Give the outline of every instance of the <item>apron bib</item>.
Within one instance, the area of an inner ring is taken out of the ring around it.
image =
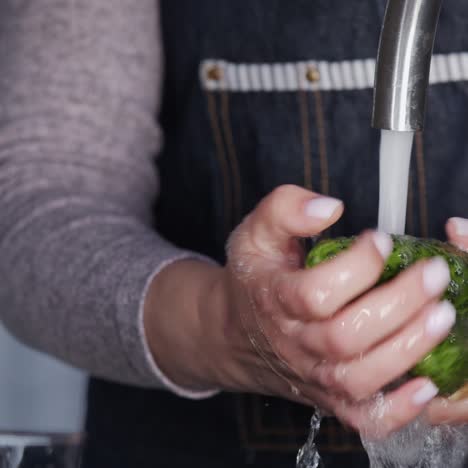
[[[305,0],[251,0],[245,2],[226,0],[161,0],[162,22],[166,61],[164,104],[160,120],[165,133],[165,148],[157,163],[161,178],[161,195],[155,210],[158,232],[180,247],[195,250],[223,262],[225,243],[230,232],[262,198],[280,184],[295,184],[345,200],[346,210],[342,219],[327,235],[350,235],[376,225],[378,204],[378,162],[379,132],[370,128],[372,103],[373,71],[386,0]],[[293,468],[296,454],[306,438],[312,409],[276,399],[249,395],[220,395],[207,401],[187,401],[163,391],[150,391],[93,380],[90,386],[88,420],[89,441],[84,468],[223,467]],[[468,217],[468,85],[468,32],[468,5],[457,0],[446,0],[441,18],[430,88],[426,132],[416,136],[410,179],[407,232],[415,235],[443,238],[446,218],[456,215]],[[368,466],[358,437],[329,418],[324,422],[318,443],[327,468]]]

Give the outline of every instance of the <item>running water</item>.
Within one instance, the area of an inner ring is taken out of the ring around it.
[[[401,132],[382,130],[381,136],[380,157],[380,187],[378,226],[379,230],[393,234],[404,234],[405,230],[409,173],[412,148],[414,137],[414,132]]]
[[[462,468],[468,459],[468,425],[456,427],[446,425],[431,427],[422,416],[406,427],[386,439],[378,440],[374,436],[361,434],[361,438],[370,460],[370,468]],[[380,156],[380,196],[378,226],[379,230],[393,234],[405,234],[405,229],[409,172],[414,132],[395,132],[383,130],[381,139]],[[321,418],[320,412],[316,411],[311,422],[311,430],[308,440],[297,456],[297,468],[324,468],[314,441],[320,428]],[[371,412],[378,418],[384,412],[377,409]],[[375,401],[378,406],[382,399],[377,397]],[[377,428],[380,421],[375,420]]]
[[[384,440],[374,441],[362,437],[363,444],[368,454],[370,461],[370,468],[464,468],[468,446],[468,426],[459,427],[444,425],[436,427],[432,427],[421,417],[403,429]]]
[[[380,153],[380,193],[378,229],[389,233],[403,234],[405,228],[409,172],[414,132],[397,132],[382,130]],[[311,422],[311,430],[307,442],[298,453],[296,468],[317,468],[322,466],[317,448],[314,441],[319,431],[321,419],[320,412],[316,411]],[[371,468],[381,467],[376,465]],[[386,464],[381,466],[386,468]]]
[[[322,463],[315,443],[315,439],[318,434],[320,428],[321,422],[322,417],[321,416],[320,410],[316,408],[311,420],[311,427],[310,431],[309,436],[305,444],[299,451],[296,462],[296,468],[324,468]]]
[[[361,438],[370,460],[370,468],[462,468],[467,457],[468,451],[468,426],[456,427],[445,425],[437,427],[431,427],[422,416],[398,432],[383,440],[376,440],[361,434]],[[414,133],[410,132],[396,132],[383,130],[381,138],[380,159],[380,195],[378,228],[382,231],[393,234],[405,234],[405,229],[409,170]]]

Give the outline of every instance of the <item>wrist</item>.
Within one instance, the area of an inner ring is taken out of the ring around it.
[[[226,315],[226,306],[221,279],[224,270],[218,266],[196,260],[180,260],[164,268],[154,279],[150,286],[145,300],[144,319],[144,326],[148,344],[154,359],[162,373],[177,386],[193,391],[205,391],[219,386],[214,357],[219,355],[223,333],[219,331]]]

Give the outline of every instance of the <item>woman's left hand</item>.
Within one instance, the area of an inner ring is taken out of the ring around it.
[[[435,398],[429,406],[428,411],[430,422],[435,425],[446,424],[451,424],[455,425],[468,423],[468,399],[458,401],[454,401],[444,398]],[[451,218],[447,223],[446,228],[448,240],[459,248],[468,252],[468,219],[458,218]]]

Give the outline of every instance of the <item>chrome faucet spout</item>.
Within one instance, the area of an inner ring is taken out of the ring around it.
[[[423,130],[431,61],[438,22],[443,0],[389,0],[387,6],[380,42],[376,67],[376,71],[372,125],[376,128],[381,129],[399,131],[416,131]]]

